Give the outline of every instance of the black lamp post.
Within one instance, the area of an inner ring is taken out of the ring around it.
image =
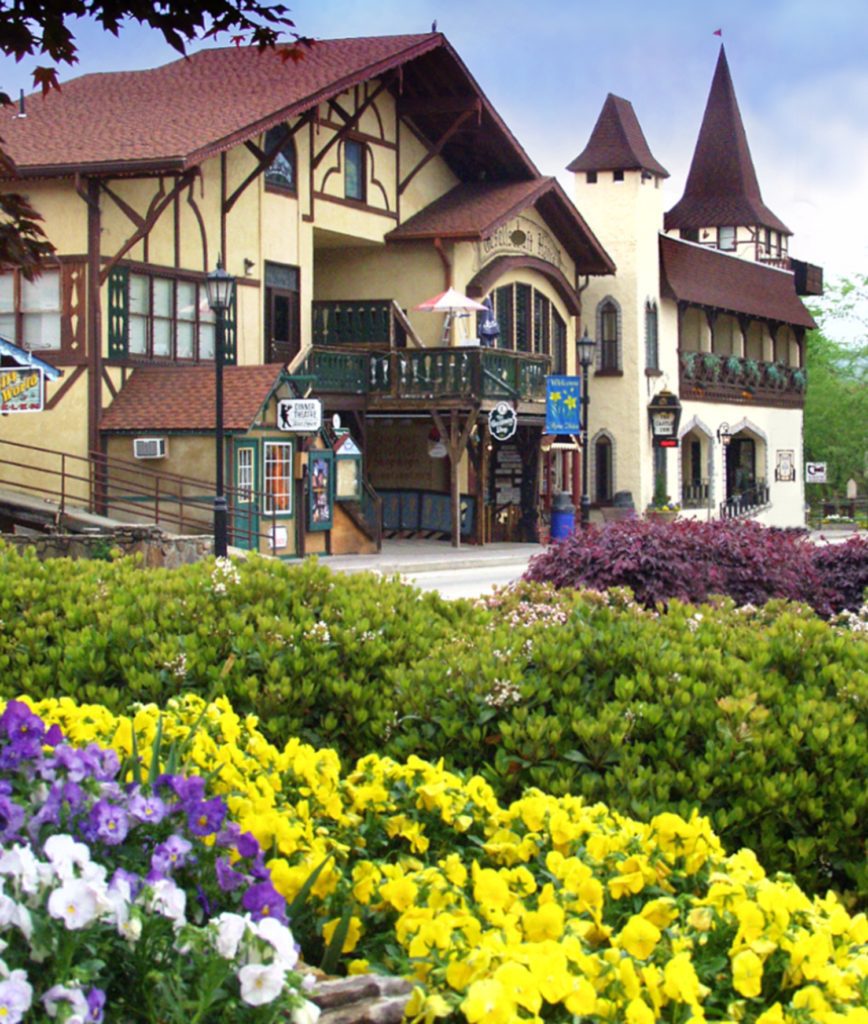
[[[582,372],[582,491],[580,509],[580,520],[583,530],[589,526],[590,516],[589,477],[588,473],[589,457],[589,371],[592,364],[596,345],[595,340],[589,336],[586,326],[583,336],[577,340],[577,359]]]
[[[208,303],[215,316],[216,324],[215,351],[215,401],[216,405],[215,420],[216,456],[215,495],[213,509],[214,553],[216,557],[226,557],[228,544],[227,507],[224,485],[224,458],[223,375],[225,340],[225,316],[231,304],[235,279],[223,269],[222,260],[218,257],[216,269],[206,275],[206,284]]]

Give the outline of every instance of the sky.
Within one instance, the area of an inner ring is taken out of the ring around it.
[[[654,156],[669,170],[665,202],[667,210],[681,197],[722,38],[765,204],[792,230],[791,255],[824,267],[827,281],[868,270],[868,4],[863,0],[640,0],[605,0],[596,4],[558,0],[287,0],[299,33],[320,38],[429,32],[434,19],[520,143],[544,174],[557,175],[572,196],[571,177],[564,168],[584,147],[608,92],[631,100]],[[152,67],[176,58],[159,34],[131,24],[117,40],[84,21],[77,28],[80,60],[74,71],[61,68],[61,80],[86,72]],[[29,75],[39,60],[0,62],[0,84],[13,96],[31,87]]]

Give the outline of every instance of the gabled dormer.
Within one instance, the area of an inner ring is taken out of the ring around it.
[[[791,231],[763,202],[724,49],[721,48],[683,196],[665,215],[665,230],[681,238],[758,261],[788,265],[788,241]]]

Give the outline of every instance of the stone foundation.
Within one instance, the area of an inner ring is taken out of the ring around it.
[[[211,555],[213,551],[213,538],[209,535],[173,536],[154,526],[125,525],[106,532],[95,533],[14,535],[2,534],[2,541],[21,550],[31,547],[35,548],[38,559],[43,560],[52,558],[95,559],[111,557],[112,552],[119,552],[123,555],[141,554],[143,566],[151,568],[161,567],[170,568],[197,562]]]

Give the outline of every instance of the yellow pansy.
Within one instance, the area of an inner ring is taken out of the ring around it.
[[[487,978],[472,983],[468,992],[460,1007],[470,1024],[506,1024],[514,1020],[515,1004],[502,984],[493,978]]]
[[[352,916],[349,921],[348,929],[342,945],[341,952],[344,954],[352,952],[356,947],[362,934],[362,923],[359,918]],[[340,923],[341,918],[336,918],[328,922],[323,925],[323,937],[327,947],[331,942],[334,934]]]
[[[654,1024],[657,1018],[653,1010],[639,997],[635,997],[629,1003],[626,1008],[625,1017],[627,1024]]]
[[[542,1004],[542,998],[534,977],[526,967],[513,961],[499,965],[493,976],[508,991],[515,1002],[533,1014],[538,1013]]]
[[[661,937],[661,931],[649,920],[640,915],[632,915],[616,939],[616,942],[631,955],[641,960],[647,959],[654,950]]]
[[[745,949],[733,956],[731,961],[732,967],[733,986],[740,994],[750,998],[758,996],[761,992],[763,976],[763,964],[759,957],[751,949]]]
[[[670,999],[688,1004],[697,1007],[702,988],[692,962],[688,953],[679,953],[666,964],[664,970],[664,992]]]

